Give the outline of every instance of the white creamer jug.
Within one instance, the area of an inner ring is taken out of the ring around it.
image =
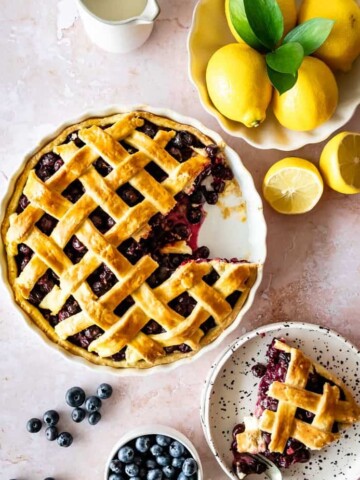
[[[160,9],[157,0],[76,0],[79,12],[86,31],[91,40],[100,47],[108,51],[116,53],[126,53],[139,47],[147,40],[151,33],[156,19],[160,13]]]

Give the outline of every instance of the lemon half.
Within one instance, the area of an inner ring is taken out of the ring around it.
[[[343,132],[338,134],[329,141],[322,152],[320,160],[320,167],[326,183],[333,189],[338,192],[346,194],[356,194],[360,193],[360,133]]]
[[[322,178],[317,168],[310,162],[304,159],[294,157],[290,157],[279,161],[270,168],[265,177],[263,183],[263,193],[266,200],[272,207],[276,211],[283,214],[299,214],[308,212],[317,204],[322,195],[324,186]]]

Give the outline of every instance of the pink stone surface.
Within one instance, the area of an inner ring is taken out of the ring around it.
[[[359,310],[360,256],[360,197],[340,195],[326,188],[322,201],[310,214],[296,217],[279,216],[265,205],[265,213],[268,224],[268,256],[263,281],[252,308],[238,329],[217,349],[191,365],[180,368],[171,373],[140,378],[122,379],[86,369],[79,365],[65,361],[56,351],[44,347],[43,341],[26,327],[21,315],[13,308],[2,286],[0,292],[1,407],[0,412],[0,472],[3,479],[34,480],[52,476],[57,480],[101,479],[107,457],[113,445],[123,433],[134,427],[148,423],[162,423],[179,429],[195,443],[203,460],[206,480],[225,480],[225,476],[210,452],[203,435],[199,418],[200,393],[211,364],[228,343],[247,331],[268,323],[283,321],[305,321],[330,326],[360,346]],[[168,107],[198,119],[211,128],[221,132],[215,120],[202,110],[196,91],[188,79],[186,41],[196,0],[160,0],[162,11],[149,42],[134,53],[121,56],[105,53],[90,43],[77,16],[72,0],[51,0],[40,3],[34,0],[2,2],[0,56],[0,190],[4,191],[24,152],[32,148],[40,138],[65,120],[79,115],[82,111],[115,103],[128,104],[148,103],[155,106]],[[92,392],[103,380],[112,383],[116,391],[103,410],[103,421],[95,427],[71,424],[63,394],[69,386],[80,385]],[[75,437],[73,446],[67,450],[45,440],[44,434],[30,435],[25,430],[26,419],[40,415],[49,408],[57,408],[62,413],[61,428],[73,432]],[[269,166],[286,155],[279,151],[257,151],[241,140],[223,134],[224,139],[239,152],[245,165],[252,172],[258,190]],[[323,144],[311,145],[293,153],[317,163]],[[359,131],[360,113],[360,108],[345,129]]]

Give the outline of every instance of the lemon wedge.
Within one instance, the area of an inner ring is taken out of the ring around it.
[[[325,182],[333,189],[338,192],[345,194],[356,194],[360,193],[360,133],[343,132],[338,134],[329,141],[322,152],[320,160],[320,166]]]
[[[272,207],[276,211],[283,214],[299,214],[308,212],[317,204],[323,193],[323,181],[319,171],[311,162],[300,158],[290,157],[279,161],[272,166],[268,171],[263,182],[263,193],[266,200]]]

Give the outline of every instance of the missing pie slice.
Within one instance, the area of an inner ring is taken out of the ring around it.
[[[209,259],[210,253],[207,247],[197,245],[198,233],[205,216],[204,204],[214,204],[233,177],[220,145],[195,128],[146,112],[137,111],[100,118],[93,118],[68,128],[29,159],[19,178],[8,206],[2,228],[8,263],[8,276],[17,302],[39,328],[52,340],[65,349],[94,363],[119,368],[129,367],[146,368],[163,363],[169,363],[194,354],[219,336],[233,321],[244,304],[256,279],[258,265],[237,260]]]
[[[252,473],[263,473],[266,467],[250,455],[260,453],[270,459],[280,468],[287,468],[298,462],[307,462],[310,458],[310,450],[319,450],[340,438],[340,430],[360,421],[360,408],[343,382],[329,371],[303,354],[301,350],[289,346],[282,340],[275,339],[269,347],[267,354],[268,365],[256,364],[252,370],[255,376],[261,377],[254,418],[246,419],[246,424],[239,424],[234,428],[232,449],[234,456],[234,469],[246,475]]]

